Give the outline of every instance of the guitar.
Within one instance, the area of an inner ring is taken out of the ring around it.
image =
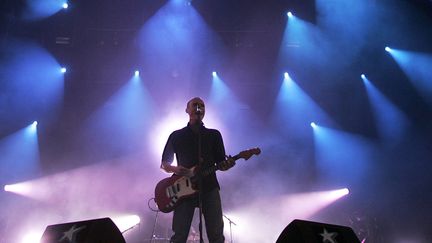
[[[174,209],[182,199],[195,195],[198,191],[197,187],[195,183],[196,179],[196,176],[190,177],[173,174],[172,176],[164,179],[158,182],[155,189],[155,201],[158,207],[161,212],[168,213],[174,210]],[[236,155],[232,157],[235,161],[241,158],[247,160],[253,155],[259,155],[262,151],[258,148],[254,148],[247,150],[243,151]],[[220,164],[216,164],[204,170],[200,171],[200,175],[204,177],[220,169]],[[192,168],[194,171],[195,167]]]

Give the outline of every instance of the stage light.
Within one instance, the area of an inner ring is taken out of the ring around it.
[[[63,73],[66,73],[67,69],[64,67],[63,67],[59,70]]]
[[[289,18],[293,17],[293,15],[291,11],[290,10],[287,14],[287,15]]]
[[[140,73],[137,69],[134,74],[137,78],[138,77]]]
[[[39,233],[33,232],[31,233],[29,233],[25,235],[24,236],[21,241],[21,243],[32,243],[39,242],[42,236],[42,234],[38,232]]]
[[[66,2],[62,4],[63,9],[67,9],[69,6],[67,2]]]
[[[16,183],[18,184],[13,184],[5,185],[4,187],[4,191],[8,192],[12,192],[18,194],[24,195],[30,192],[32,188],[31,187],[30,183]]]
[[[113,222],[114,222],[121,232],[124,232],[132,228],[140,223],[140,217],[136,215],[125,215],[127,216],[112,217]]]
[[[213,78],[214,77],[218,76],[217,75],[217,74],[214,70],[212,73]]]
[[[344,195],[346,195],[350,193],[349,189],[347,188],[345,188],[341,190],[341,194]]]
[[[38,122],[36,121],[35,121],[27,127],[27,132],[29,132],[29,136],[31,134],[35,134],[37,131]]]
[[[370,82],[367,77],[363,74],[362,73],[361,77],[363,81],[363,82],[365,85],[369,85]]]
[[[290,77],[287,71],[286,73],[285,71],[284,76],[285,79],[290,79]]]
[[[349,190],[348,188],[345,188],[341,189],[335,190],[331,192],[331,195],[337,198],[344,196],[349,194]]]
[[[317,127],[316,123],[312,122],[310,124],[312,128],[316,128]]]
[[[390,47],[385,47],[385,49],[388,53],[389,52],[392,50]]]

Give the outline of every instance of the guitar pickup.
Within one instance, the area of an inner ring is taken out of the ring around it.
[[[170,198],[176,195],[175,186],[169,186],[171,187],[167,187],[166,190],[167,197]]]

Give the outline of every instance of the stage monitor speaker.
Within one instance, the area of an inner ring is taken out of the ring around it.
[[[71,243],[126,243],[121,233],[117,227],[114,223],[110,218],[102,218],[98,219],[95,219],[83,221],[72,222],[54,225],[47,226],[41,239],[40,243],[56,243],[60,242]]]
[[[296,219],[291,222],[283,231],[275,243],[361,243],[357,237],[354,232],[350,227],[316,222],[302,220]]]

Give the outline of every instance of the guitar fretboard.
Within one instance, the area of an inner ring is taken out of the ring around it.
[[[220,169],[221,164],[225,162],[227,160],[225,160],[219,163],[209,167],[200,171],[199,174],[202,176],[207,176],[212,173]],[[240,155],[238,154],[232,157],[234,160],[235,161],[239,159],[240,159]]]

